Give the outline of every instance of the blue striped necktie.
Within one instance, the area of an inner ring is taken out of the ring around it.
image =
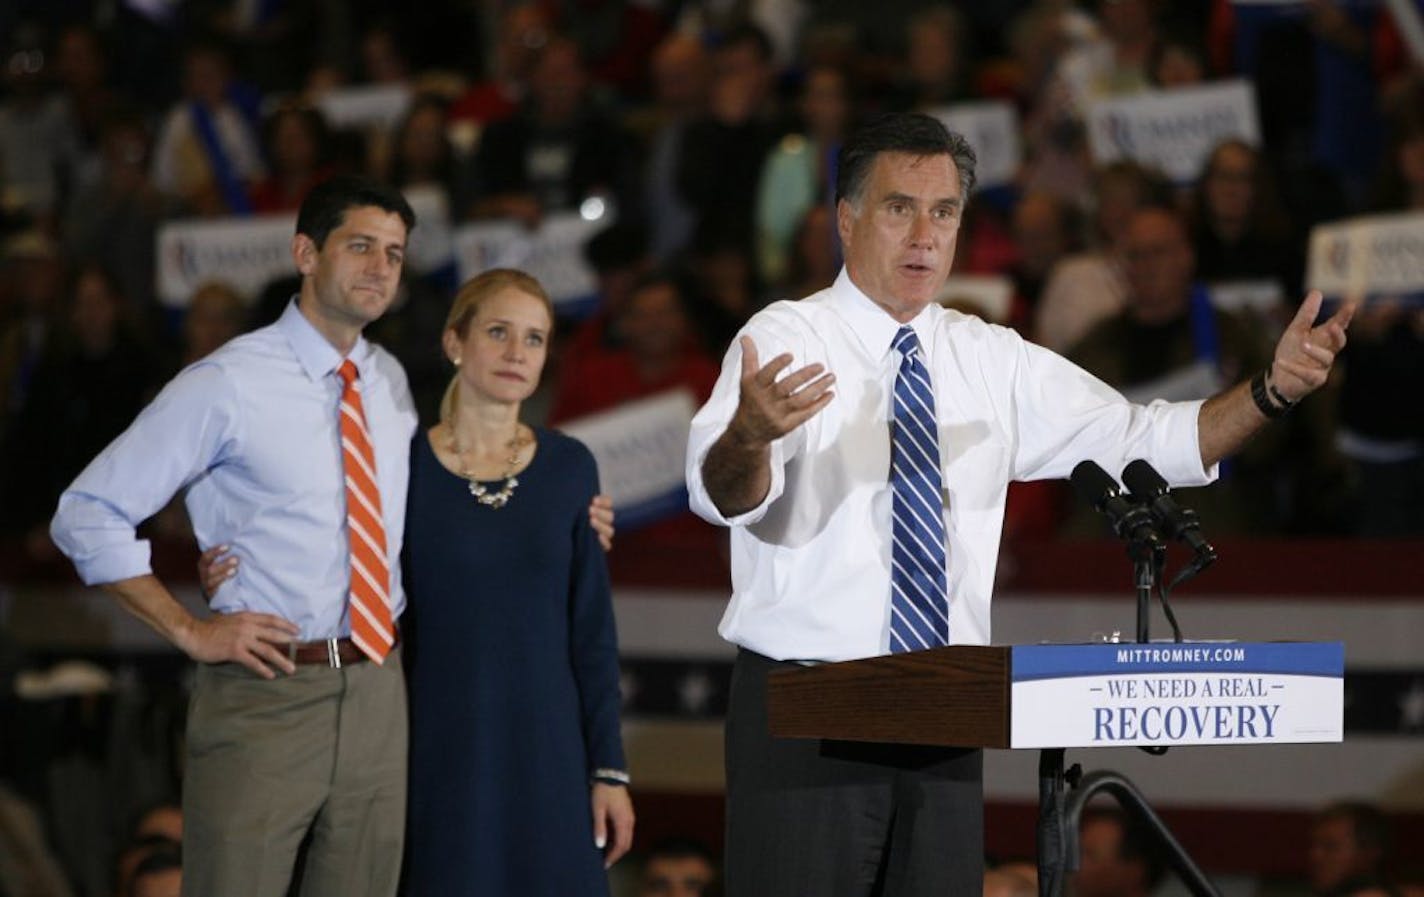
[[[907,325],[899,329],[892,345],[902,356],[895,383],[891,449],[892,523],[892,587],[890,649],[894,653],[948,645],[949,634],[942,487],[934,397],[927,367],[921,357],[919,343],[913,329]]]

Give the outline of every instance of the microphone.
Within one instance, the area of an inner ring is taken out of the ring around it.
[[[1131,491],[1133,498],[1147,506],[1153,516],[1168,536],[1185,542],[1198,557],[1198,570],[1216,559],[1215,549],[1209,544],[1201,533],[1199,520],[1196,511],[1180,506],[1171,495],[1166,481],[1147,461],[1139,459],[1128,464],[1123,471],[1123,481]]]
[[[1134,542],[1143,542],[1155,548],[1160,546],[1160,540],[1153,526],[1152,515],[1123,496],[1116,481],[1096,463],[1090,460],[1085,460],[1076,465],[1069,478],[1078,494],[1096,510],[1108,517],[1114,531],[1118,536]]]

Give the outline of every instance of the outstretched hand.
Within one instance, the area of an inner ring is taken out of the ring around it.
[[[1277,344],[1270,372],[1270,385],[1292,403],[1325,385],[1337,354],[1346,346],[1346,331],[1358,305],[1353,302],[1344,305],[1329,318],[1320,324],[1315,324],[1324,299],[1317,290],[1308,294]]]
[[[834,374],[826,372],[820,363],[803,366],[778,380],[778,376],[790,366],[793,360],[789,353],[780,354],[761,367],[754,340],[747,336],[741,336],[740,343],[742,350],[739,404],[727,430],[744,445],[767,445],[792,431],[824,408],[833,398]]]

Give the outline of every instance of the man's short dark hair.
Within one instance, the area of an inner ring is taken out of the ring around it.
[[[715,871],[717,867],[717,863],[709,847],[697,839],[686,837],[669,837],[661,840],[653,844],[646,854],[645,863],[658,859],[678,860],[683,859],[698,859],[704,861]]]
[[[966,203],[974,184],[976,159],[974,151],[962,136],[949,130],[936,118],[920,113],[890,113],[877,118],[851,134],[840,151],[836,195],[838,201],[844,199],[855,205],[860,199],[867,177],[876,157],[884,153],[903,153],[920,157],[949,155],[959,174],[962,201]]]
[[[404,223],[408,234],[414,228],[416,220],[414,211],[401,193],[392,187],[366,179],[352,176],[339,176],[328,179],[311,189],[303,201],[298,214],[296,233],[309,236],[320,250],[330,233],[341,225],[348,210],[363,207],[374,207],[399,216]]]

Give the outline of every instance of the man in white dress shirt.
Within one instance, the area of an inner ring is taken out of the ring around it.
[[[1065,476],[1084,458],[1118,471],[1131,459],[1146,458],[1173,484],[1203,484],[1214,478],[1217,463],[1295,401],[1322,385],[1344,340],[1350,309],[1313,328],[1321,297],[1312,294],[1281,339],[1269,370],[1205,402],[1135,406],[1082,370],[1010,331],[943,308],[933,301],[950,271],[959,224],[973,181],[974,155],[964,140],[928,116],[909,113],[883,117],[852,136],[841,151],[836,213],[846,266],[832,287],[798,302],[776,302],[752,318],[728,353],[716,390],[693,421],[686,467],[692,506],[704,519],[731,527],[733,594],[719,631],[738,647],[727,727],[728,823],[726,886],[735,895],[977,895],[982,879],[982,757],[978,751],[771,738],[766,728],[765,687],[767,672],[786,663],[848,660],[938,644],[988,644],[990,601],[1008,482]],[[938,469],[906,473],[899,444],[920,418],[906,416],[902,384],[915,377],[932,392],[909,403],[927,406]],[[931,484],[939,510],[906,535],[900,491],[905,480]],[[904,543],[918,542],[939,570],[905,577]],[[907,613],[900,603],[909,590],[929,596],[930,606]],[[908,638],[907,618],[931,622]]]

